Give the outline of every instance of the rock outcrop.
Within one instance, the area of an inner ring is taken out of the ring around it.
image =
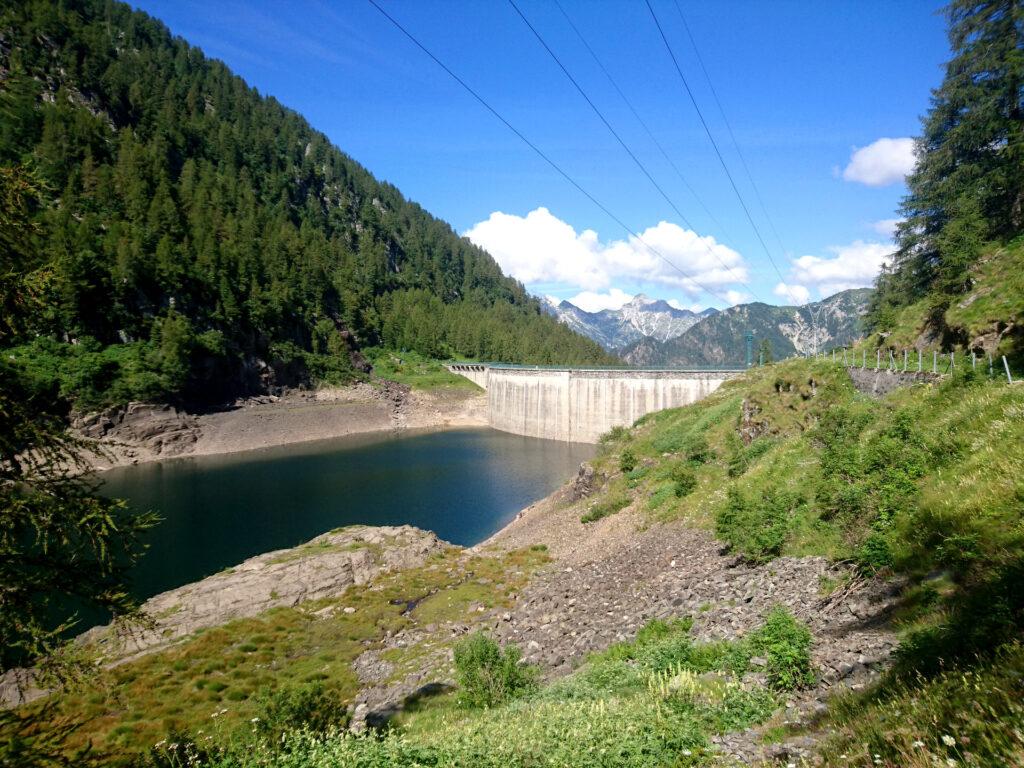
[[[349,586],[366,584],[383,573],[422,565],[429,556],[449,546],[432,533],[409,526],[391,527],[351,526],[324,534],[298,547],[262,554],[208,578],[158,595],[146,601],[142,611],[156,623],[152,628],[129,634],[117,632],[110,626],[94,628],[80,637],[81,641],[95,645],[108,662],[157,649],[200,629],[223,624],[234,619],[249,617],[278,606],[293,606],[306,601],[341,596]]]
[[[195,417],[167,404],[154,404],[133,402],[125,406],[115,406],[102,411],[72,415],[70,427],[84,437],[103,441],[107,443],[123,444],[130,449],[139,449],[157,456],[167,457],[180,455],[190,451],[201,436],[199,424]]]

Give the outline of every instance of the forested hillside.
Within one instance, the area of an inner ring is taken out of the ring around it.
[[[297,114],[254,89],[151,18],[122,4],[100,0],[5,2],[0,3],[0,160],[5,221],[23,221],[23,235],[7,254],[18,283],[9,295],[31,295],[35,302],[9,307],[16,314],[0,343],[37,381],[86,406],[129,399],[210,400],[281,384],[350,378],[362,363],[356,349],[367,344],[410,349],[435,357],[454,355],[504,361],[598,363],[607,359],[599,347],[544,316],[519,283],[502,275],[496,261],[346,156]]]
[[[889,269],[880,276],[867,322],[880,345],[894,347],[905,345],[970,348],[1019,358],[1024,352],[1024,286],[1021,282],[1024,253],[1024,108],[1024,11],[1016,0],[980,3],[958,0],[948,7],[950,44],[953,51],[942,85],[933,92],[931,109],[925,117],[916,148],[917,166],[907,180],[909,190],[900,210],[902,219],[897,232],[897,249]]]

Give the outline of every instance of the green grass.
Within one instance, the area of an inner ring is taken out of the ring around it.
[[[827,764],[858,766],[904,766],[911,768],[940,765],[1010,766],[1024,763],[1024,649],[1016,642],[1000,649],[992,658],[980,664],[954,667],[930,679],[900,679],[891,677],[866,694],[849,694],[833,704],[827,717],[816,727],[826,727],[835,732],[821,752]]]
[[[509,595],[521,589],[529,574],[548,558],[544,552],[529,549],[469,556],[455,548],[420,567],[385,576],[371,587],[351,587],[341,599],[311,602],[295,608],[280,608],[205,631],[169,649],[100,672],[87,689],[67,691],[47,715],[55,723],[66,717],[82,723],[67,743],[69,751],[90,741],[95,751],[114,760],[147,750],[171,732],[217,734],[226,741],[249,732],[249,721],[259,713],[259,698],[268,691],[312,684],[321,685],[333,702],[349,703],[360,686],[350,663],[362,652],[379,644],[385,635],[408,627],[434,625],[439,628],[429,647],[442,648],[452,640],[448,622],[468,620],[472,605],[509,606]],[[354,607],[355,613],[335,611],[324,617],[315,612],[332,605]],[[406,601],[428,594],[434,595],[405,614]],[[403,669],[412,671],[416,660],[410,659]]]
[[[950,721],[964,720],[967,738],[986,742],[979,765],[1021,763],[1019,710],[1008,702],[1020,693],[1020,648],[994,656],[996,647],[1019,639],[1024,623],[1024,387],[973,374],[960,358],[955,374],[939,382],[902,388],[879,400],[856,392],[842,369],[819,361],[789,361],[749,372],[694,406],[652,414],[606,438],[594,467],[610,478],[609,490],[590,501],[597,507],[624,492],[646,501],[638,507],[653,521],[682,520],[714,530],[740,555],[762,562],[781,555],[820,555],[856,563],[864,574],[901,575],[908,581],[893,618],[900,635],[896,673],[882,690],[848,704],[864,715],[863,729],[853,716],[842,725],[849,737],[830,757],[846,753],[867,765],[865,743],[889,765],[925,765],[933,753],[944,761],[947,750],[934,751]],[[647,471],[627,488],[617,473],[621,454],[628,450]],[[670,477],[680,466],[697,480],[690,493],[676,498]],[[991,693],[1001,720],[985,725],[984,706],[971,701],[970,690],[980,691],[978,702]],[[979,304],[975,321],[960,315],[967,327],[977,330],[992,311]],[[887,743],[885,733],[905,710],[913,716]],[[825,580],[820,587],[825,594],[844,587],[844,582]],[[1005,261],[982,266],[1007,279]],[[1017,763],[992,756],[1014,754]],[[913,741],[926,744],[911,755]]]
[[[364,350],[364,354],[374,367],[373,374],[375,378],[392,380],[419,390],[445,389],[444,388],[480,391],[478,386],[465,377],[449,372],[441,361],[425,357],[415,352],[397,352],[380,348],[369,348]]]
[[[768,689],[743,687],[738,680],[748,664],[750,652],[745,642],[698,644],[690,638],[688,620],[650,622],[632,642],[621,643],[591,657],[579,670],[531,694],[483,710],[461,707],[456,693],[450,692],[420,700],[402,715],[394,729],[379,736],[359,737],[341,733],[321,739],[295,733],[283,752],[263,746],[223,755],[213,763],[220,768],[267,766],[473,766],[511,768],[531,766],[683,766],[703,764],[711,753],[711,735],[742,729],[764,721],[777,708],[777,695]]]
[[[948,330],[947,339],[958,340],[956,347],[985,337],[990,348],[994,346],[996,356],[1005,354],[1019,364],[1024,353],[1019,332],[1000,337],[1000,332],[1020,325],[1024,318],[1024,238],[1019,238],[1009,244],[989,247],[986,252],[971,268],[972,285],[964,295],[949,297],[939,295],[921,300],[896,311],[882,334],[874,333],[865,340],[869,363],[873,363],[875,347],[894,350],[925,348],[930,355],[932,349],[947,348],[935,337],[935,327],[944,325]]]

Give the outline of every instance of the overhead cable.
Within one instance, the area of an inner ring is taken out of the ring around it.
[[[716,141],[708,125],[677,59],[659,20],[649,0],[644,1],[656,26],[681,82],[698,116],[708,138],[738,200],[763,250],[773,268],[779,277],[781,285],[799,307],[800,303],[790,289],[771,254],[757,225],[753,218]]]
[[[697,203],[721,233],[729,239],[725,228],[704,203],[696,191],[689,183],[681,171],[639,113],[587,41],[558,0],[553,1],[577,36],[620,97],[678,177],[680,181],[693,196]]]
[[[375,0],[366,0],[394,26],[453,79],[477,101],[567,181],[604,213],[644,246],[650,252],[659,258],[694,285],[709,294],[723,301],[727,304],[733,304],[729,299],[699,282],[697,279],[676,265],[659,251],[648,243],[643,238],[588,191],[512,124],[477,92],[392,16]]]
[[[678,0],[673,0],[678,14],[696,55],[697,60],[717,107],[748,180],[754,192],[761,210],[783,254],[788,253],[767,209],[739,144],[705,65],[698,46],[684,15]]]
[[[696,234],[696,230],[685,215],[678,207],[635,154],[580,85],[534,26],[520,9],[514,0],[507,0],[512,7],[598,117],[641,171],[689,229]],[[700,241],[711,255],[742,285],[757,299],[756,292],[734,272],[732,268],[698,235]]]

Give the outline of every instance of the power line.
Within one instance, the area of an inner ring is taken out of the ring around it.
[[[533,25],[516,4],[514,0],[508,0],[508,2],[587,103],[624,150],[664,199],[672,208],[688,228],[696,234],[696,230],[687,218],[626,143],[583,89]],[[745,282],[701,239],[707,251],[742,285],[756,298],[759,298],[752,288]]]
[[[781,284],[797,306],[800,304],[786,283],[766,244],[734,179],[714,138],[691,89],[684,75],[673,50],[649,0],[644,0],[647,6],[687,94],[714,149],[716,155],[745,214],[773,268],[779,277]]]
[[[416,46],[440,67],[477,101],[567,181],[610,218],[641,243],[652,253],[658,257],[698,288],[728,304],[732,303],[725,297],[705,286],[675,264],[647,242],[637,233],[590,193],[514,126],[470,86],[374,0],[366,0],[375,8]]]
[[[620,97],[678,177],[680,181],[693,196],[698,204],[720,231],[728,237],[725,228],[704,203],[696,191],[689,183],[632,103],[620,87],[586,39],[558,0],[553,1],[577,36]]]
[[[746,176],[752,187],[760,207],[783,254],[787,251],[771,218],[764,203],[758,187],[750,171],[749,167],[731,126],[704,62],[697,44],[679,4],[679,0],[674,0],[675,7],[695,53],[699,65],[711,92],[730,137],[734,148],[740,160]]]

